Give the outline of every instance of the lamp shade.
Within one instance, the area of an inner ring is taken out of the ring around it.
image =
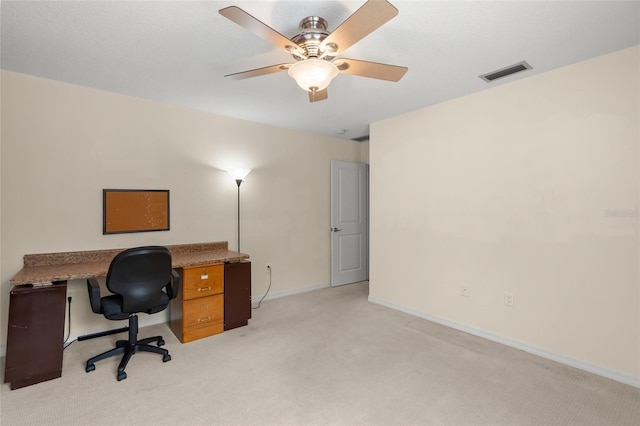
[[[251,169],[245,169],[237,168],[235,169],[231,169],[227,170],[227,171],[231,176],[234,180],[241,180],[241,181],[250,173]]]
[[[311,58],[294,63],[289,69],[288,73],[302,89],[309,91],[318,90],[316,91],[324,90],[336,76],[339,73],[336,65],[328,61],[315,58]]]

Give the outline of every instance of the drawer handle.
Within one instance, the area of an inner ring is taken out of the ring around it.
[[[198,288],[198,292],[207,291],[211,290],[211,286],[206,286],[208,287],[200,287]]]
[[[202,322],[206,322],[211,321],[211,317],[209,316],[205,318],[198,318],[197,321],[198,323]]]

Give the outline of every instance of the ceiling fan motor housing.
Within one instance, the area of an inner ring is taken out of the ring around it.
[[[327,55],[338,48],[330,45],[323,51],[320,50],[320,46],[323,40],[330,34],[327,30],[328,23],[324,18],[316,16],[309,16],[300,21],[299,26],[300,32],[291,38],[290,40],[305,50],[306,58],[299,55],[294,51],[290,52],[296,60],[303,60],[309,58],[321,58],[326,60],[330,60],[335,57]]]

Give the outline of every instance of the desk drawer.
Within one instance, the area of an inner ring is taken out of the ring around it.
[[[183,328],[185,332],[192,331],[197,329],[206,328],[215,324],[222,324],[224,316],[224,296],[221,294],[212,296],[199,298],[183,302]]]
[[[224,282],[224,264],[216,264],[190,268],[184,268],[183,273],[183,299],[188,300],[218,294],[223,292]]]
[[[223,322],[218,324],[210,325],[210,326],[189,331],[185,331],[182,335],[181,343],[187,343],[199,339],[221,333],[224,331],[224,326]]]

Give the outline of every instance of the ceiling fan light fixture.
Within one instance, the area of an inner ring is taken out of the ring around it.
[[[336,65],[331,62],[314,58],[310,58],[293,64],[289,69],[288,73],[296,82],[301,88],[307,91],[320,91],[325,89],[338,74],[338,69]]]

